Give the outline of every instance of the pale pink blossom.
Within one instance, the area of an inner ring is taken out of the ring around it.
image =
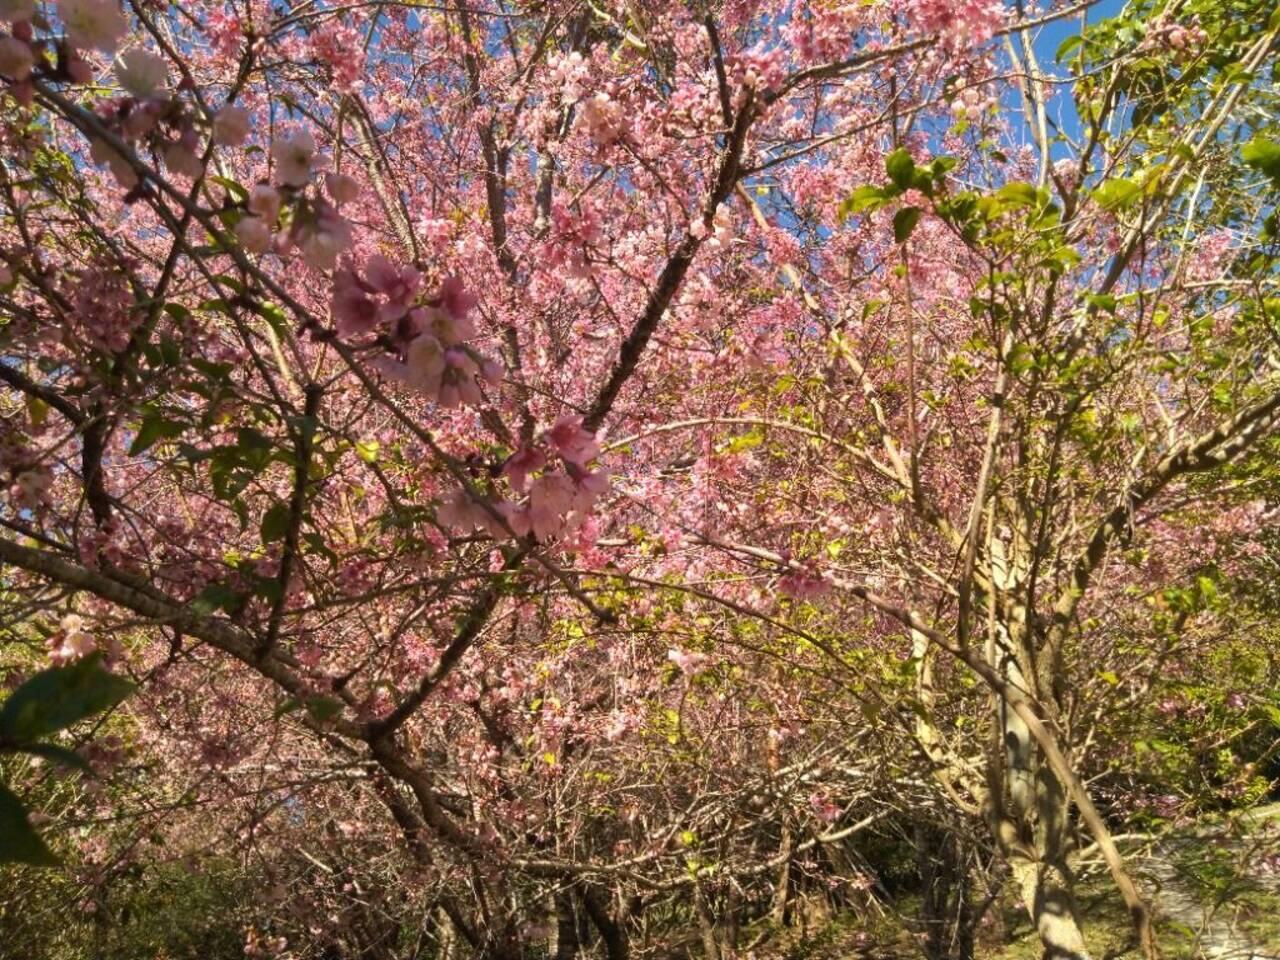
[[[677,648],[668,649],[667,659],[686,675],[694,675],[706,669],[711,659],[705,654],[685,651]]]
[[[186,143],[179,141],[166,146],[163,153],[166,168],[171,172],[195,180],[203,174],[203,166],[200,157]]]
[[[116,77],[121,87],[132,96],[139,99],[149,98],[164,88],[168,80],[168,69],[166,61],[161,57],[145,48],[135,46],[117,56],[114,67]]]
[[[508,459],[503,467],[503,474],[507,476],[514,490],[523,492],[528,489],[529,475],[543,468],[547,463],[547,459],[544,453],[539,449],[526,447],[519,450]]]
[[[212,122],[212,138],[214,143],[225,146],[238,146],[244,143],[248,136],[250,128],[250,116],[246,108],[233,104],[226,104],[215,115]]]
[[[109,54],[114,51],[128,32],[128,23],[120,8],[118,0],[57,0],[57,9],[65,28],[67,38],[71,45],[81,49],[97,49]]]
[[[378,306],[366,293],[355,274],[351,270],[341,269],[334,274],[334,285],[331,308],[337,331],[340,336],[348,337],[369,331],[377,325],[379,317]]]
[[[351,227],[333,207],[323,201],[317,201],[312,217],[299,220],[291,233],[291,239],[300,249],[304,260],[315,270],[329,270],[335,265],[338,255],[350,248],[352,240]]]
[[[83,619],[77,614],[71,613],[61,618],[60,629],[50,639],[50,661],[55,665],[62,665],[76,661],[94,651],[97,645],[92,635],[85,629]]]
[[[600,449],[594,434],[582,428],[583,419],[580,415],[561,418],[546,434],[559,455],[568,462],[581,466],[598,456]]]
[[[276,165],[276,180],[283,185],[298,188],[305,186],[309,181],[316,165],[316,145],[313,137],[309,130],[302,128],[287,136],[276,139],[271,146],[271,155]]]
[[[452,493],[441,503],[436,512],[437,521],[443,526],[465,533],[473,530],[483,522],[483,509],[470,498],[465,490],[459,488]]]
[[[34,62],[34,56],[30,45],[13,37],[8,36],[0,38],[0,74],[14,81],[24,81],[30,76]]]
[[[237,223],[234,232],[239,243],[248,252],[254,254],[264,253],[270,246],[272,237],[271,229],[267,222],[262,218],[254,216],[245,216]]]
[[[281,206],[281,198],[279,192],[268,185],[261,184],[253,187],[249,194],[247,205],[249,211],[253,214],[262,218],[272,225],[277,221]]]
[[[364,71],[365,61],[364,45],[359,34],[352,28],[335,19],[331,19],[325,23],[310,36],[312,54],[315,58],[329,65],[333,73],[334,84],[339,90],[348,91],[355,87]]]
[[[439,294],[440,306],[450,317],[460,320],[466,317],[477,302],[477,298],[465,288],[464,284],[459,278],[450,276],[443,280]]]
[[[354,201],[359,195],[359,184],[354,178],[345,174],[331,173],[325,175],[325,183],[327,191],[335,204],[340,205]]]
[[[34,0],[0,0],[0,20],[11,22],[23,22],[30,21],[34,15],[35,5]]]
[[[559,533],[565,525],[565,517],[574,507],[576,492],[573,482],[565,473],[547,472],[534,481],[529,494],[529,517],[532,531],[540,539],[546,539]]]
[[[457,315],[440,308],[421,308],[413,311],[414,319],[420,328],[428,330],[443,342],[451,345],[461,343],[471,339],[475,336],[475,329],[469,318]]]
[[[380,307],[380,316],[384,321],[391,322],[399,319],[406,314],[418,291],[421,279],[420,273],[414,267],[397,265],[381,254],[373,254],[365,264],[365,275],[369,285],[375,290],[388,298],[388,302]]]
[[[784,576],[779,580],[778,587],[780,592],[793,599],[803,601],[811,601],[822,597],[830,591],[830,585],[819,575],[805,571],[795,571]]]
[[[445,370],[444,349],[436,338],[428,334],[423,334],[411,341],[406,351],[405,365],[411,382],[428,392],[433,394],[438,391],[441,378]]]

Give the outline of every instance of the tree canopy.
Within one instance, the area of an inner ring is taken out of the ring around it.
[[[294,957],[743,956],[741,926],[789,921],[806,889],[864,905],[889,893],[901,868],[921,890],[920,946],[932,960],[971,958],[975,931],[1006,884],[1016,888],[1049,958],[1100,956],[1073,892],[1083,854],[1101,859],[1145,957],[1158,954],[1149,885],[1126,862],[1117,832],[1262,800],[1274,789],[1280,721],[1273,594],[1280,388],[1278,12],[1257,0],[1005,3],[989,0],[639,2],[454,0],[0,0],[0,588],[5,599],[0,644],[0,857],[8,860],[0,925],[31,939],[69,910],[108,932],[124,918],[112,885],[147,878],[142,913],[172,899],[238,903],[231,955]]]

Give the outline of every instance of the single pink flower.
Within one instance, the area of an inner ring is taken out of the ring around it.
[[[599,455],[600,449],[593,433],[587,431],[582,427],[583,419],[580,415],[561,418],[546,434],[561,457],[570,463],[582,466]]]
[[[543,468],[547,462],[545,454],[537,448],[526,448],[519,450],[508,459],[503,467],[503,474],[507,476],[515,490],[522,492],[528,490],[529,475]]]

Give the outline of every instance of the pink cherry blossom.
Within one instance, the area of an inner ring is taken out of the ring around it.
[[[529,475],[543,468],[547,463],[546,455],[539,449],[535,447],[526,447],[520,449],[507,460],[503,467],[503,472],[509,479],[513,488],[518,491],[523,492],[528,489]]]
[[[140,99],[151,97],[163,89],[168,80],[168,65],[164,58],[141,46],[134,46],[117,56],[114,71],[120,85],[131,95]]]
[[[212,139],[217,144],[225,146],[238,146],[244,143],[248,136],[250,128],[250,116],[246,108],[233,104],[228,104],[217,110],[212,123]]]
[[[600,449],[594,434],[583,428],[583,416],[569,416],[560,419],[546,434],[560,456],[570,463],[580,466],[584,465],[599,455]]]
[[[358,198],[360,191],[359,183],[352,177],[346,174],[330,173],[325,176],[326,189],[335,204],[340,205],[351,202]]]
[[[331,308],[339,336],[348,337],[367,332],[375,327],[379,321],[379,307],[368,295],[353,272],[347,269],[341,269],[335,272],[332,302]]]
[[[113,52],[128,32],[128,25],[117,0],[57,0],[57,9],[71,44],[81,49],[97,49],[107,53]]]
[[[702,653],[690,652],[677,648],[670,648],[667,653],[667,659],[676,666],[682,673],[691,676],[703,671],[710,665],[710,657]]]
[[[277,190],[265,184],[258,184],[251,189],[247,202],[248,211],[261,218],[273,225],[278,219],[281,207],[281,197]]]
[[[30,75],[35,60],[29,44],[10,36],[0,37],[0,74],[13,80],[20,81],[26,80]]]
[[[283,185],[298,188],[306,186],[310,179],[316,165],[316,146],[313,136],[307,128],[301,128],[289,135],[276,139],[271,146],[271,156],[275,163],[275,175],[278,182]]]
[[[245,216],[237,223],[234,230],[237,240],[248,253],[259,254],[268,250],[271,244],[272,232],[268,222],[263,218],[255,216]]]

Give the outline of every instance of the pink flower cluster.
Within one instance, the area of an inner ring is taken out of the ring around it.
[[[676,648],[668,649],[667,660],[673,664],[684,674],[688,676],[693,676],[706,669],[710,664],[710,657],[704,653],[690,652]]]
[[[1192,282],[1202,282],[1220,279],[1230,265],[1235,253],[1235,246],[1232,235],[1228,230],[1220,229],[1203,234],[1196,240],[1194,252],[1187,263],[1186,272],[1187,279]]]
[[[52,476],[47,468],[39,463],[39,455],[22,434],[6,425],[0,433],[0,468],[10,479],[7,491],[11,503],[18,509],[33,510],[48,505],[51,501]]]
[[[364,45],[360,36],[354,28],[335,19],[327,22],[310,36],[311,55],[331,68],[335,86],[341,91],[352,91],[363,75],[365,67]]]
[[[119,353],[127,347],[133,331],[142,318],[120,273],[109,265],[92,266],[81,274],[69,299],[74,311],[72,319],[74,327],[94,347],[107,353]]]
[[[553,78],[559,86],[561,100],[566,105],[575,103],[582,97],[589,77],[588,66],[579,52],[574,51],[566,55],[554,55],[547,60]]]
[[[959,120],[968,120],[975,121],[981,118],[984,114],[992,112],[997,108],[997,101],[995,97],[986,93],[976,86],[970,86],[957,94],[951,102],[950,107],[952,114]]]
[[[868,17],[868,12],[876,8],[860,4],[847,4],[818,9],[813,6],[807,7],[805,16],[796,16],[784,27],[784,38],[800,62],[811,64],[837,60],[847,55],[854,35],[864,24]]]
[[[224,60],[232,60],[238,56],[243,36],[242,24],[234,11],[224,8],[208,14],[205,30],[217,55]]]
[[[743,51],[732,58],[729,64],[733,79],[738,85],[753,90],[775,91],[780,88],[786,77],[786,61],[783,49],[776,48],[764,51]]]
[[[819,573],[807,571],[795,571],[782,577],[778,584],[779,591],[784,595],[798,601],[812,601],[820,598],[830,592],[831,586]]]
[[[611,98],[610,93],[601,91],[583,101],[580,105],[579,122],[584,126],[593,142],[601,149],[612,145],[624,139],[627,132],[627,117],[623,104]]]
[[[592,274],[592,267],[588,255],[589,248],[599,242],[603,236],[599,218],[593,210],[584,208],[576,213],[558,204],[552,211],[552,231],[546,247],[548,264],[552,267],[563,267],[568,276],[581,279],[589,278]]]
[[[246,201],[247,214],[235,226],[236,239],[247,252],[257,254],[273,249],[283,255],[297,246],[306,264],[320,271],[333,269],[340,255],[351,247],[353,238],[350,224],[338,209],[358,196],[359,186],[352,177],[339,173],[325,174],[324,181],[327,198],[318,193],[309,199],[305,192],[315,173],[327,166],[327,160],[318,154],[314,139],[309,130],[299,129],[274,141],[271,146],[276,186],[261,184],[254,187]],[[275,234],[280,213],[287,200],[292,206],[291,226],[287,234]],[[219,126],[215,119],[215,137]]]
[[[937,34],[946,46],[956,53],[979,46],[990,40],[1005,19],[1005,9],[1000,0],[911,0],[909,7],[911,19],[918,29],[927,34]]]
[[[532,535],[542,541],[574,532],[586,522],[597,500],[608,488],[608,473],[603,470],[591,470],[587,465],[601,453],[594,435],[583,427],[582,417],[563,417],[534,444],[520,449],[507,460],[501,471],[517,494],[527,494],[522,504],[502,499],[484,503],[475,502],[464,490],[458,490],[437,510],[437,518],[444,525],[464,532],[481,527],[497,539],[507,538],[509,530],[519,536]]]
[[[1208,33],[1200,26],[1198,17],[1194,16],[1185,24],[1175,22],[1162,13],[1149,27],[1139,49],[1144,50],[1162,50],[1172,53],[1175,60],[1180,63],[1194,58],[1208,41]]]
[[[420,300],[421,274],[415,267],[396,264],[380,254],[368,258],[362,274],[353,268],[342,268],[335,273],[331,309],[338,335],[347,338],[377,331],[386,334],[395,350],[395,356],[381,359],[379,366],[383,373],[424,392],[445,408],[481,403],[479,378],[496,385],[502,378],[501,366],[466,345],[477,334],[469,315],[476,301],[457,278],[446,278],[435,296]]]
[[[49,650],[49,659],[52,665],[59,666],[76,661],[93,652],[97,647],[94,637],[86,630],[83,619],[77,614],[71,613],[61,618],[60,629],[50,636],[47,642]]]

